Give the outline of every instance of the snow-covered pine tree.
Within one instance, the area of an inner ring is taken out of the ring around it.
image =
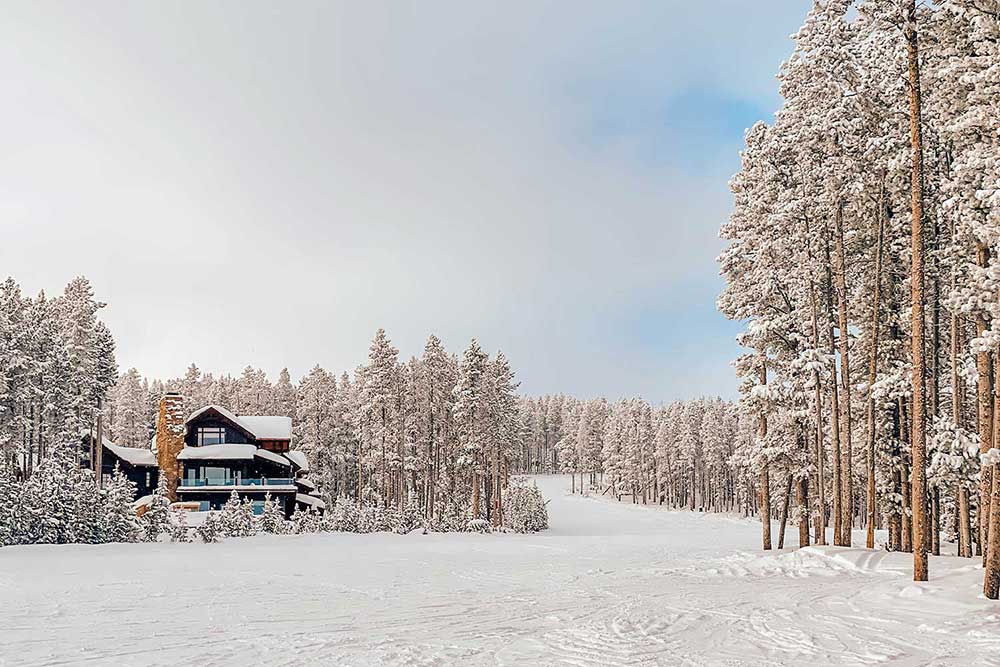
[[[19,506],[21,502],[19,488],[14,477],[12,468],[6,460],[0,458],[0,547],[16,544],[20,542],[23,530],[21,526]]]
[[[206,544],[220,542],[225,536],[224,532],[220,523],[220,515],[216,512],[209,512],[206,516],[202,524],[196,527],[195,531],[201,541]]]
[[[169,514],[170,530],[170,536],[171,542],[183,543],[187,543],[192,541],[190,529],[187,522],[187,512],[183,510],[171,510]]]
[[[481,517],[481,497],[483,462],[483,453],[486,445],[488,412],[488,392],[485,383],[488,361],[488,356],[482,349],[474,338],[463,354],[459,369],[457,383],[453,391],[454,401],[453,412],[461,451],[454,464],[463,472],[463,490],[467,489],[473,521]]]
[[[513,477],[504,492],[504,505],[506,509],[506,527],[515,532],[520,533],[538,532],[548,528],[548,515],[545,501],[535,484],[522,477]]]
[[[219,514],[219,526],[221,534],[227,537],[241,538],[256,535],[258,531],[257,519],[253,511],[252,503],[248,498],[241,499],[234,488]]]
[[[315,533],[321,530],[322,524],[320,515],[310,508],[304,510],[300,508],[296,508],[291,517],[292,531],[296,534],[300,534]]]
[[[128,447],[148,447],[150,442],[151,415],[148,403],[147,390],[139,373],[134,367],[121,376],[112,391],[109,402],[112,411],[108,426],[110,438],[117,445]]]
[[[143,533],[133,505],[135,498],[135,485],[116,467],[110,480],[104,487],[102,495],[103,505],[100,517],[102,541],[111,542],[137,542]]]
[[[288,522],[285,518],[283,511],[268,492],[265,496],[265,498],[262,512],[258,518],[259,530],[266,533],[275,534],[284,534],[289,532]]]
[[[168,532],[170,527],[169,521],[170,503],[168,495],[167,480],[165,475],[160,475],[157,486],[144,513],[141,517],[141,525],[145,541],[154,542],[159,541],[162,534]]]
[[[357,461],[357,496],[359,503],[363,502],[365,488],[373,489],[385,507],[396,503],[400,487],[396,476],[402,471],[399,456],[402,434],[400,430],[398,388],[400,376],[398,360],[398,350],[392,346],[384,330],[379,328],[370,347],[368,365],[359,370],[355,384],[358,397],[357,409],[354,413],[358,446]]]

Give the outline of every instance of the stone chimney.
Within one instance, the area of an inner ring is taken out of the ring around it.
[[[156,438],[157,460],[161,476],[165,476],[169,499],[173,502],[177,500],[176,491],[180,477],[183,473],[178,464],[177,457],[184,446],[185,423],[185,416],[183,410],[183,397],[177,392],[168,392],[161,398],[156,427]]]

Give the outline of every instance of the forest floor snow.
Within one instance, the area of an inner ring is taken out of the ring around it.
[[[916,584],[910,580],[910,555],[824,546],[766,554],[759,551],[759,524],[744,519],[663,509],[568,495],[568,477],[542,477],[537,480],[549,503],[551,530],[535,535],[416,534],[264,536],[209,545],[196,544],[31,546],[0,549],[0,665],[397,665],[558,665],[599,667],[658,665],[1000,665],[1000,605],[980,597],[981,571],[974,559],[931,558],[931,582]]]

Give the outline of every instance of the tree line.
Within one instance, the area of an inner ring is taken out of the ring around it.
[[[70,282],[61,295],[51,298],[41,291],[36,297],[25,296],[12,277],[0,283],[0,462],[10,467],[19,478],[25,478],[59,446],[68,442],[80,443],[82,433],[94,428],[101,414],[105,397],[118,378],[114,338],[97,314],[106,304],[96,300],[90,281],[81,277]]]
[[[1000,478],[996,448],[1000,435],[1000,297],[996,276],[1000,234],[1000,4],[995,0],[950,0],[918,6],[911,0],[816,0],[795,37],[795,48],[777,75],[783,102],[772,124],[759,123],[747,132],[741,170],[733,179],[734,212],[721,231],[729,246],[718,259],[727,284],[717,304],[725,315],[746,325],[738,340],[748,351],[734,362],[741,380],[741,419],[757,423],[749,456],[761,505],[770,506],[774,475],[792,476],[799,516],[811,525],[815,542],[824,545],[831,523],[833,544],[850,546],[853,528],[865,526],[867,547],[874,547],[874,530],[887,527],[890,549],[914,552],[914,579],[927,580],[927,552],[938,553],[941,529],[954,529],[961,557],[984,556],[984,593],[995,600],[1000,592]],[[770,522],[764,521],[763,545],[770,548]]]
[[[182,378],[148,381],[133,368],[124,374],[111,393],[106,412],[112,439],[125,446],[147,446],[158,400],[167,390],[181,393],[186,413],[208,404],[219,404],[239,414],[285,415],[293,419],[293,447],[308,454],[311,478],[332,508],[339,498],[349,498],[359,505],[403,509],[417,507],[423,518],[452,522],[487,521],[496,528],[503,524],[503,492],[512,473],[522,469],[513,465],[521,410],[513,371],[502,351],[489,356],[474,339],[460,356],[447,352],[438,337],[430,335],[421,356],[404,361],[381,328],[372,339],[367,362],[350,373],[335,374],[317,365],[295,384],[285,368],[273,384],[259,368],[247,367],[239,377],[210,375],[192,365]]]

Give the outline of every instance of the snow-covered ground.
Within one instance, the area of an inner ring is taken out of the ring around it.
[[[0,549],[0,665],[462,665],[872,665],[1000,665],[1000,605],[979,598],[981,572],[972,561],[933,557],[929,584],[911,583],[908,555],[852,549],[816,548],[769,555],[758,553],[759,525],[743,520],[566,496],[568,478],[539,478],[550,505],[551,530],[539,535],[355,535],[263,536],[215,545],[187,544],[16,547]]]

